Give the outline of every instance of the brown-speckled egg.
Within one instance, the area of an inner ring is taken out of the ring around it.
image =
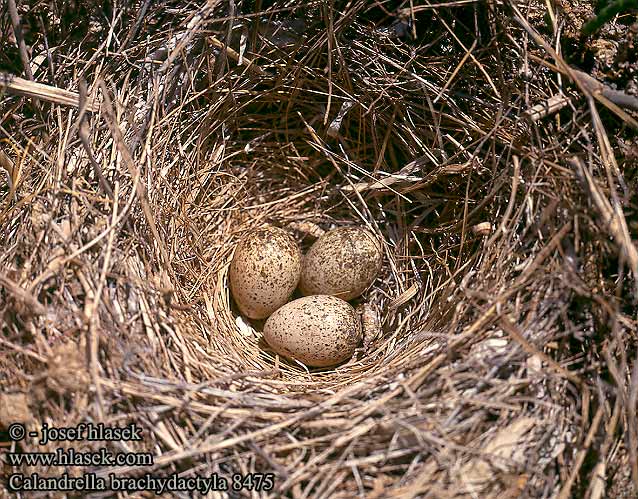
[[[381,245],[375,236],[369,231],[360,227],[344,227],[332,230],[326,233],[315,242],[304,257],[300,283],[300,289],[304,295],[324,294],[337,296],[345,300],[353,299],[363,293],[373,282],[381,269],[382,261]]]
[[[275,227],[269,227],[248,232],[242,239],[236,248],[231,264],[229,273],[230,289],[241,313],[252,319],[262,319],[267,317],[289,300],[299,281],[301,269],[301,253],[297,244],[293,237],[283,230]]]
[[[309,366],[318,367],[326,367],[335,365],[351,357],[362,338],[362,330],[360,318],[352,306],[340,298],[324,295],[315,295],[294,300],[281,307],[269,317],[264,326],[263,335],[268,344],[280,355],[298,360]]]

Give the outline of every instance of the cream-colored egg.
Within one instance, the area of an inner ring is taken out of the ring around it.
[[[324,294],[337,296],[345,300],[350,300],[362,294],[373,282],[381,269],[382,261],[381,245],[375,236],[369,231],[360,227],[344,227],[329,231],[317,240],[311,247],[303,259],[300,288],[304,295]]]
[[[269,227],[252,231],[245,235],[237,245],[229,271],[230,289],[241,313],[252,319],[264,319],[288,301],[298,284],[301,270],[301,253],[297,244],[293,237],[283,230],[275,227]]]
[[[269,317],[264,326],[263,335],[270,347],[282,356],[295,359],[313,367],[326,367],[336,365],[351,357],[362,338],[362,330],[360,318],[352,306],[340,298],[324,295],[316,295],[301,298],[288,303],[280,308]]]

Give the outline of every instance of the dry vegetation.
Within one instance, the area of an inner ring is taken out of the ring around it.
[[[638,26],[618,17],[596,37],[580,39],[574,21],[593,8],[578,2],[402,2],[344,1],[284,2],[248,1],[18,2],[21,36],[14,37],[11,0],[0,6],[0,162],[6,172],[0,190],[0,447],[16,451],[53,451],[60,443],[38,446],[32,438],[11,445],[6,430],[12,421],[68,427],[89,421],[121,426],[135,421],[144,431],[144,441],[109,443],[113,451],[151,451],[155,467],[118,469],[118,476],[274,472],[275,490],[254,496],[306,498],[521,497],[635,497],[638,492],[638,290],[638,143],[632,93],[638,95]],[[275,357],[260,340],[259,325],[241,322],[227,289],[227,273],[235,242],[245,229],[270,224],[291,229],[306,248],[318,230],[351,223],[366,224],[385,242],[383,274],[364,298],[379,311],[383,333],[353,360],[335,369],[312,372]],[[82,474],[91,468],[26,469],[47,475]],[[81,449],[103,447],[104,442],[82,442]],[[251,496],[231,491],[225,497]]]

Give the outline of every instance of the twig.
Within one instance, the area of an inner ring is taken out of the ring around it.
[[[178,56],[190,42],[199,31],[201,27],[206,21],[213,10],[220,2],[220,0],[207,0],[205,4],[200,7],[199,11],[191,19],[188,23],[185,31],[177,36],[172,38],[168,44],[173,45],[174,47],[170,52],[159,70],[162,74],[166,72]]]
[[[600,424],[604,411],[604,406],[600,405],[595,415],[585,440],[583,448],[578,453],[576,459],[566,483],[561,490],[558,499],[567,499],[570,495],[571,489],[583,463],[588,450],[592,442]]]
[[[97,411],[100,421],[104,415],[104,400],[99,375],[99,369],[100,365],[98,355],[100,328],[98,327],[99,317],[98,309],[104,287],[106,280],[106,275],[111,263],[111,259],[116,231],[114,230],[110,232],[103,263],[102,269],[93,300],[88,301],[85,311],[88,323],[88,340],[90,355],[90,371],[96,391],[97,399]],[[111,218],[111,225],[115,226],[118,216],[119,190],[119,183],[115,183],[115,193],[112,193],[113,197],[113,206]]]
[[[610,106],[609,102],[614,103],[614,99],[620,99],[619,105],[626,105],[631,100],[619,95],[624,93],[607,88],[599,81],[583,72],[569,66],[563,59],[549,44],[541,35],[537,30],[533,28],[523,16],[518,8],[513,2],[509,4],[515,14],[514,18],[528,33],[536,43],[544,49],[554,60],[556,64],[555,69],[570,78],[586,96],[593,97],[607,107],[622,119],[638,130],[638,122],[616,106]]]
[[[225,50],[228,57],[238,63],[245,66],[252,71],[260,75],[266,75],[265,71],[260,67],[255,64],[252,60],[244,56],[240,58],[240,54],[239,54],[233,49],[229,47],[217,38],[213,36],[209,36],[208,39],[212,45],[220,49]]]
[[[0,274],[0,284],[3,287],[18,299],[30,307],[33,314],[38,315],[45,315],[47,311],[46,307],[41,304],[38,300],[25,290],[18,284],[4,275]]]
[[[98,179],[100,184],[109,197],[113,200],[114,196],[113,191],[108,181],[103,175],[102,170],[95,157],[92,151],[89,138],[89,129],[86,117],[87,94],[86,84],[82,78],[79,83],[80,91],[79,97],[80,105],[80,112],[78,118],[78,134],[81,140],[83,146],[89,158],[89,160]]]
[[[474,40],[471,46],[465,53],[461,60],[454,70],[452,74],[448,79],[437,95],[433,100],[433,103],[437,103],[438,101],[449,87],[454,79],[473,52],[477,45],[477,40]]]
[[[628,402],[626,406],[628,433],[629,448],[630,450],[629,455],[631,466],[631,470],[635,491],[638,492],[638,417],[636,414],[636,409],[638,401],[638,354],[633,366],[630,382],[628,398]]]
[[[579,385],[583,383],[581,379],[576,375],[568,371],[550,357],[538,349],[526,339],[518,329],[516,325],[506,317],[502,316],[499,320],[501,326],[507,334],[511,336],[513,340],[520,344],[527,353],[533,356],[536,356],[546,363],[559,375]]]
[[[627,259],[635,280],[638,281],[638,251],[632,241],[628,229],[625,217],[620,206],[616,202],[613,206],[610,202],[602,193],[593,178],[589,170],[584,164],[581,158],[574,156],[569,161],[583,180],[590,195],[604,222],[605,228],[616,241],[622,252]]]
[[[26,46],[20,24],[20,19],[15,1],[16,0],[8,0],[8,7],[15,36],[24,68],[25,73],[29,80],[33,81],[34,77],[31,68]]]
[[[570,66],[570,70],[583,86],[589,90],[594,96],[597,92],[604,98],[618,105],[638,111],[638,98],[632,96],[622,91],[614,89],[586,73]],[[529,54],[529,57],[542,65],[562,74],[569,76],[569,73],[548,61],[533,54]]]
[[[621,91],[613,89],[586,73],[577,69],[571,68],[572,71],[582,85],[586,88],[595,96],[599,94],[608,99],[615,104],[635,110],[638,110],[638,99]]]
[[[536,122],[548,116],[556,113],[569,104],[570,99],[563,94],[559,93],[551,97],[544,102],[535,105],[525,112],[525,116],[532,122]]]
[[[611,419],[606,428],[607,435],[600,449],[598,462],[592,472],[589,486],[585,497],[592,499],[599,499],[602,495],[604,490],[606,462],[608,458],[609,450],[616,437],[616,429],[621,413],[621,406],[620,397],[617,397]]]
[[[496,238],[503,234],[507,234],[507,229],[506,227],[514,207],[518,186],[520,179],[520,162],[518,156],[514,155],[513,158],[513,165],[514,169],[512,179],[512,187],[510,192],[510,196],[507,207],[498,228],[490,238],[487,243],[487,247],[490,247],[494,242]]]
[[[12,93],[59,104],[80,108],[80,101],[78,93],[62,89],[52,86],[40,83],[32,82],[8,73],[0,72],[0,88],[3,88]],[[99,111],[99,103],[94,96],[87,101],[86,110],[91,112],[95,112]]]
[[[472,50],[467,48],[459,38],[454,30],[450,28],[448,24],[443,18],[439,16],[437,11],[434,11],[438,19],[444,26],[450,34],[465,52],[472,60],[480,71],[482,72],[497,98],[501,99],[501,95],[489,74],[484,67],[476,58],[472,53]]]

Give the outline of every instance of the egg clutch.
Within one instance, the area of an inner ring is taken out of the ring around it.
[[[230,289],[240,312],[251,319],[266,319],[263,330],[264,338],[271,348],[280,355],[300,361],[311,367],[329,367],[340,363],[352,356],[363,335],[360,317],[348,300],[358,297],[373,283],[382,266],[382,249],[380,243],[370,231],[360,227],[342,227],[327,232],[315,242],[304,257],[292,236],[282,229],[273,226],[248,232],[238,243],[231,264],[229,273]],[[289,301],[298,285],[304,297]]]

